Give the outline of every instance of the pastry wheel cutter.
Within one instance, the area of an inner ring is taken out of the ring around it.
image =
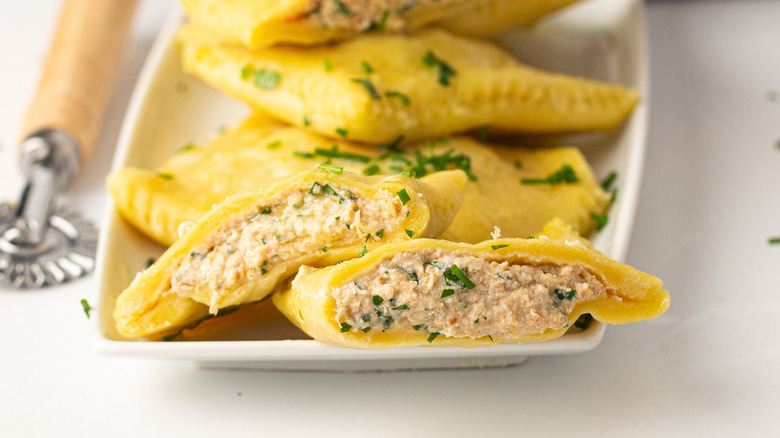
[[[98,230],[87,220],[58,206],[57,195],[69,187],[94,146],[104,110],[118,71],[122,51],[137,0],[65,0],[38,86],[37,90],[23,122],[20,155],[21,169],[27,180],[17,203],[0,203],[0,288],[31,289],[54,285],[84,276],[93,270]]]

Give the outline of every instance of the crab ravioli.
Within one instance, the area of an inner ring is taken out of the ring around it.
[[[396,176],[388,177],[366,176],[315,169],[283,179],[263,189],[240,193],[226,200],[189,227],[188,231],[151,266],[141,273],[117,298],[114,316],[119,333],[129,337],[152,336],[169,332],[222,309],[260,300],[269,294],[279,281],[294,273],[303,264],[326,265],[363,255],[372,247],[395,241],[437,236],[445,229],[460,206],[466,177],[461,170],[440,172],[419,180]]]
[[[500,239],[487,241],[474,245],[427,239],[385,245],[376,249],[363,258],[320,269],[302,267],[288,289],[274,293],[273,302],[291,321],[316,340],[344,347],[371,349],[413,346],[447,346],[472,347],[508,343],[544,341],[561,337],[581,315],[590,314],[596,320],[611,324],[620,324],[655,318],[669,307],[669,295],[658,278],[607,258],[559,221],[552,222],[534,239]]]
[[[489,42],[460,37],[440,29],[427,29],[411,35],[367,35],[362,38],[325,46],[307,47],[280,46],[257,50],[222,43],[194,25],[181,30],[179,37],[183,69],[218,89],[269,115],[333,138],[343,138],[374,144],[388,143],[402,136],[407,140],[424,140],[482,128],[509,133],[557,133],[615,129],[631,113],[639,98],[637,91],[616,84],[546,72],[520,64],[512,55]]]

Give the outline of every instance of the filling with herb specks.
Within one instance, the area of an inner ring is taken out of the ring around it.
[[[483,337],[511,339],[525,335],[541,333],[549,329],[561,329],[569,326],[568,315],[576,304],[586,301],[606,292],[606,286],[583,266],[561,266],[550,264],[523,264],[489,260],[464,253],[449,252],[439,249],[431,249],[421,252],[396,254],[356,280],[335,289],[330,293],[336,302],[334,319],[342,331],[383,332],[416,330],[428,333],[430,343],[439,335],[457,338],[479,338]]]
[[[315,182],[312,187],[293,189],[260,206],[250,213],[235,219],[200,246],[184,257],[172,276],[172,290],[186,298],[195,287],[206,287],[214,291],[214,300],[230,286],[249,279],[263,276],[280,263],[310,254],[326,253],[331,247],[379,239],[386,233],[398,228],[408,211],[396,194],[383,189],[370,198],[357,196],[345,188]]]
[[[404,15],[422,5],[433,3],[439,3],[442,7],[452,4],[462,3],[462,0],[333,0],[313,0],[311,3],[309,16],[323,27],[328,28],[342,28],[353,29],[357,31],[376,30],[388,30],[397,31],[405,28]]]

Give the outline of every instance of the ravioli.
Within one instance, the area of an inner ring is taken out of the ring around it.
[[[370,252],[367,256],[320,269],[303,267],[287,289],[273,294],[273,302],[290,320],[315,340],[343,347],[373,349],[415,346],[469,347],[486,346],[502,343],[536,342],[559,338],[585,313],[597,320],[611,324],[621,324],[655,318],[669,307],[669,295],[658,278],[612,260],[595,250],[561,221],[556,219],[534,239],[492,239],[475,245],[428,239],[422,239],[385,245]]]
[[[560,217],[580,233],[587,234],[594,228],[593,214],[603,215],[609,205],[609,198],[596,180],[587,162],[577,148],[557,147],[533,149],[484,144],[465,136],[400,146],[371,147],[359,146],[347,141],[330,141],[303,129],[286,126],[260,115],[254,115],[232,130],[206,144],[179,152],[160,168],[151,170],[130,167],[116,170],[108,176],[107,185],[119,212],[146,235],[167,246],[177,241],[180,224],[198,219],[213,206],[239,191],[263,186],[283,177],[316,167],[325,160],[356,173],[396,174],[402,171],[414,171],[418,176],[443,169],[460,168],[471,173],[464,192],[463,206],[441,238],[474,243],[487,239],[497,225],[505,237],[525,237],[538,232],[551,218]],[[572,179],[539,183],[567,169]]]
[[[442,18],[455,14],[466,8],[484,3],[488,0],[268,0],[180,0],[190,20],[207,28],[222,40],[252,48],[259,48],[281,43],[304,45],[314,45],[356,36],[368,31],[379,31],[394,32],[416,29]]]
[[[157,335],[180,327],[203,317],[205,312],[215,314],[222,309],[260,300],[270,293],[277,283],[293,273],[303,264],[326,265],[361,256],[373,247],[390,242],[422,237],[435,237],[444,230],[460,207],[466,176],[461,170],[440,172],[419,180],[400,176],[361,176],[332,167],[327,170],[316,169],[291,176],[259,190],[242,192],[226,200],[189,227],[185,235],[167,250],[151,267],[139,274],[129,287],[118,296],[114,316],[120,334],[130,337]]]
[[[526,27],[532,25],[538,20],[581,0],[490,0],[473,6],[469,6],[468,10],[445,18],[438,23],[438,25],[459,35],[477,37],[487,37],[494,36],[513,27]]]
[[[407,141],[429,139],[467,131],[488,128],[493,132],[520,133],[557,133],[615,129],[630,114],[638,100],[638,92],[619,85],[547,72],[522,65],[507,52],[488,42],[459,37],[441,29],[428,29],[412,35],[371,35],[337,44],[307,48],[283,46],[254,51],[220,42],[201,29],[189,25],[179,33],[183,69],[261,112],[332,138],[379,144],[391,142],[403,135]]]

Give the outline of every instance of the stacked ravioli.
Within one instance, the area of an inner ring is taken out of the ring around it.
[[[351,348],[386,348],[406,346],[479,346],[555,339],[588,317],[615,325],[652,318],[664,313],[670,300],[659,279],[602,256],[586,239],[609,209],[610,199],[578,148],[557,146],[524,148],[486,141],[496,134],[510,140],[515,136],[613,130],[628,117],[639,98],[636,92],[618,85],[542,71],[527,66],[483,37],[513,26],[528,25],[574,0],[398,0],[244,1],[181,0],[191,20],[179,33],[183,69],[256,110],[245,122],[205,144],[178,152],[158,169],[123,168],[110,173],[107,186],[121,215],[147,236],[169,248],[118,295],[114,316],[120,335],[163,339],[207,319],[268,298],[290,321],[315,340]]]

